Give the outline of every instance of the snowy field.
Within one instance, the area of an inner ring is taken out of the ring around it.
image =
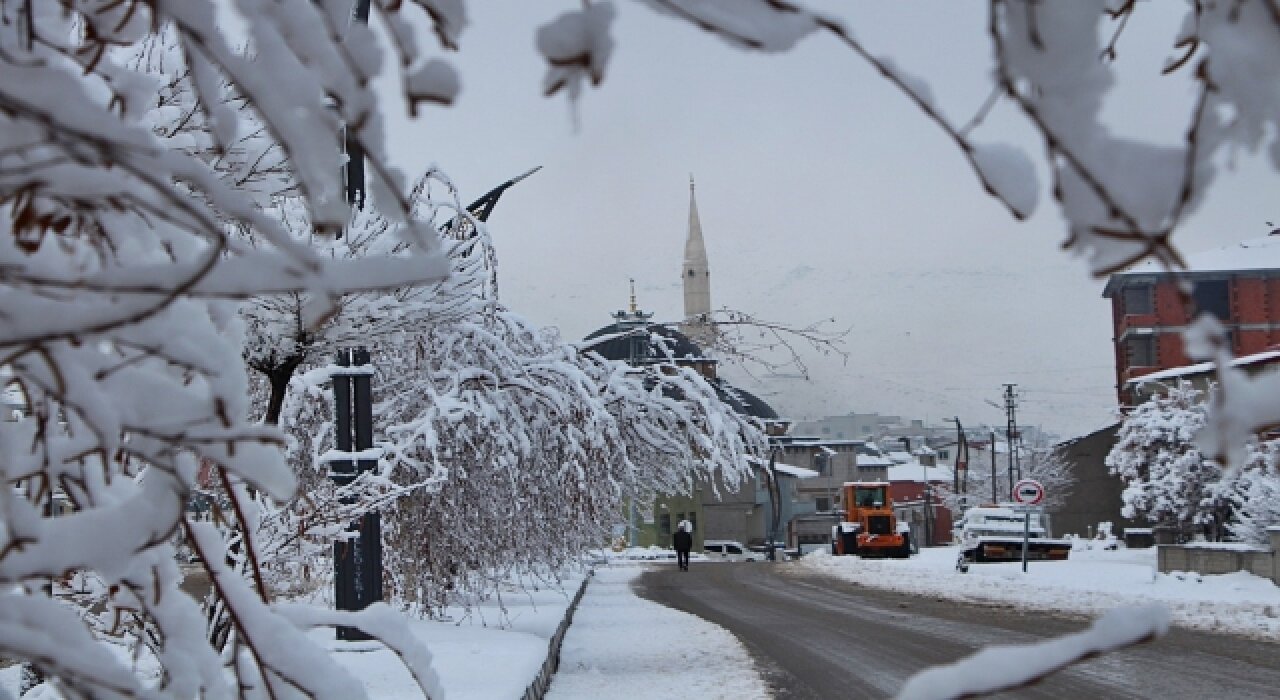
[[[1022,572],[1020,563],[988,563],[971,565],[967,574],[954,569],[958,550],[954,547],[929,548],[907,560],[866,560],[855,557],[834,557],[824,551],[809,554],[797,564],[805,569],[873,587],[969,602],[1009,605],[1020,608],[1082,614],[1091,617],[1124,605],[1160,603],[1169,608],[1173,625],[1275,639],[1280,633],[1280,588],[1268,580],[1246,573],[1206,576],[1193,573],[1157,573],[1157,549],[1074,549],[1066,562],[1029,562],[1027,574]]]

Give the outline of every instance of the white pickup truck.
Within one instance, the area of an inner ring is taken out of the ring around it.
[[[962,562],[1008,562],[1021,560],[1026,516],[1012,506],[984,506],[970,508],[956,524],[953,533],[962,550],[961,556]],[[1031,512],[1027,559],[1032,560],[1067,560],[1071,547],[1070,540],[1049,538],[1038,513]]]

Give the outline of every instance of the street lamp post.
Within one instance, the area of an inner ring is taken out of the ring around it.
[[[836,504],[836,496],[834,466],[832,462],[832,455],[828,447],[819,447],[819,451],[815,453],[814,460],[818,467],[820,472],[826,476],[828,491],[828,513],[833,519],[832,531],[843,520],[841,511]]]
[[[781,491],[777,476],[776,465],[776,460],[781,448],[776,444],[771,444],[766,474],[770,496],[771,510],[770,525],[768,534],[767,557],[769,561],[776,561],[775,546],[778,528],[780,524],[781,506]]]

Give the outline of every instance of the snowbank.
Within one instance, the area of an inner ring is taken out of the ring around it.
[[[1095,616],[1115,608],[1160,602],[1169,608],[1173,625],[1250,636],[1275,638],[1280,632],[1280,589],[1266,579],[1242,572],[1220,575],[1173,572],[1163,575],[1156,570],[1157,549],[1073,550],[1069,560],[1057,562],[1031,562],[1025,575],[1019,563],[973,564],[965,574],[955,570],[958,547],[929,548],[907,560],[866,560],[855,557],[834,557],[822,550],[802,558],[799,567],[872,587],[975,603],[1009,604],[1021,608]]]

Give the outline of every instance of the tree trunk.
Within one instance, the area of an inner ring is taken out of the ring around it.
[[[278,425],[285,395],[290,381],[297,368],[302,362],[301,356],[292,356],[279,365],[263,371],[268,378],[270,385],[270,394],[266,412],[264,416],[264,422],[271,425]]]

